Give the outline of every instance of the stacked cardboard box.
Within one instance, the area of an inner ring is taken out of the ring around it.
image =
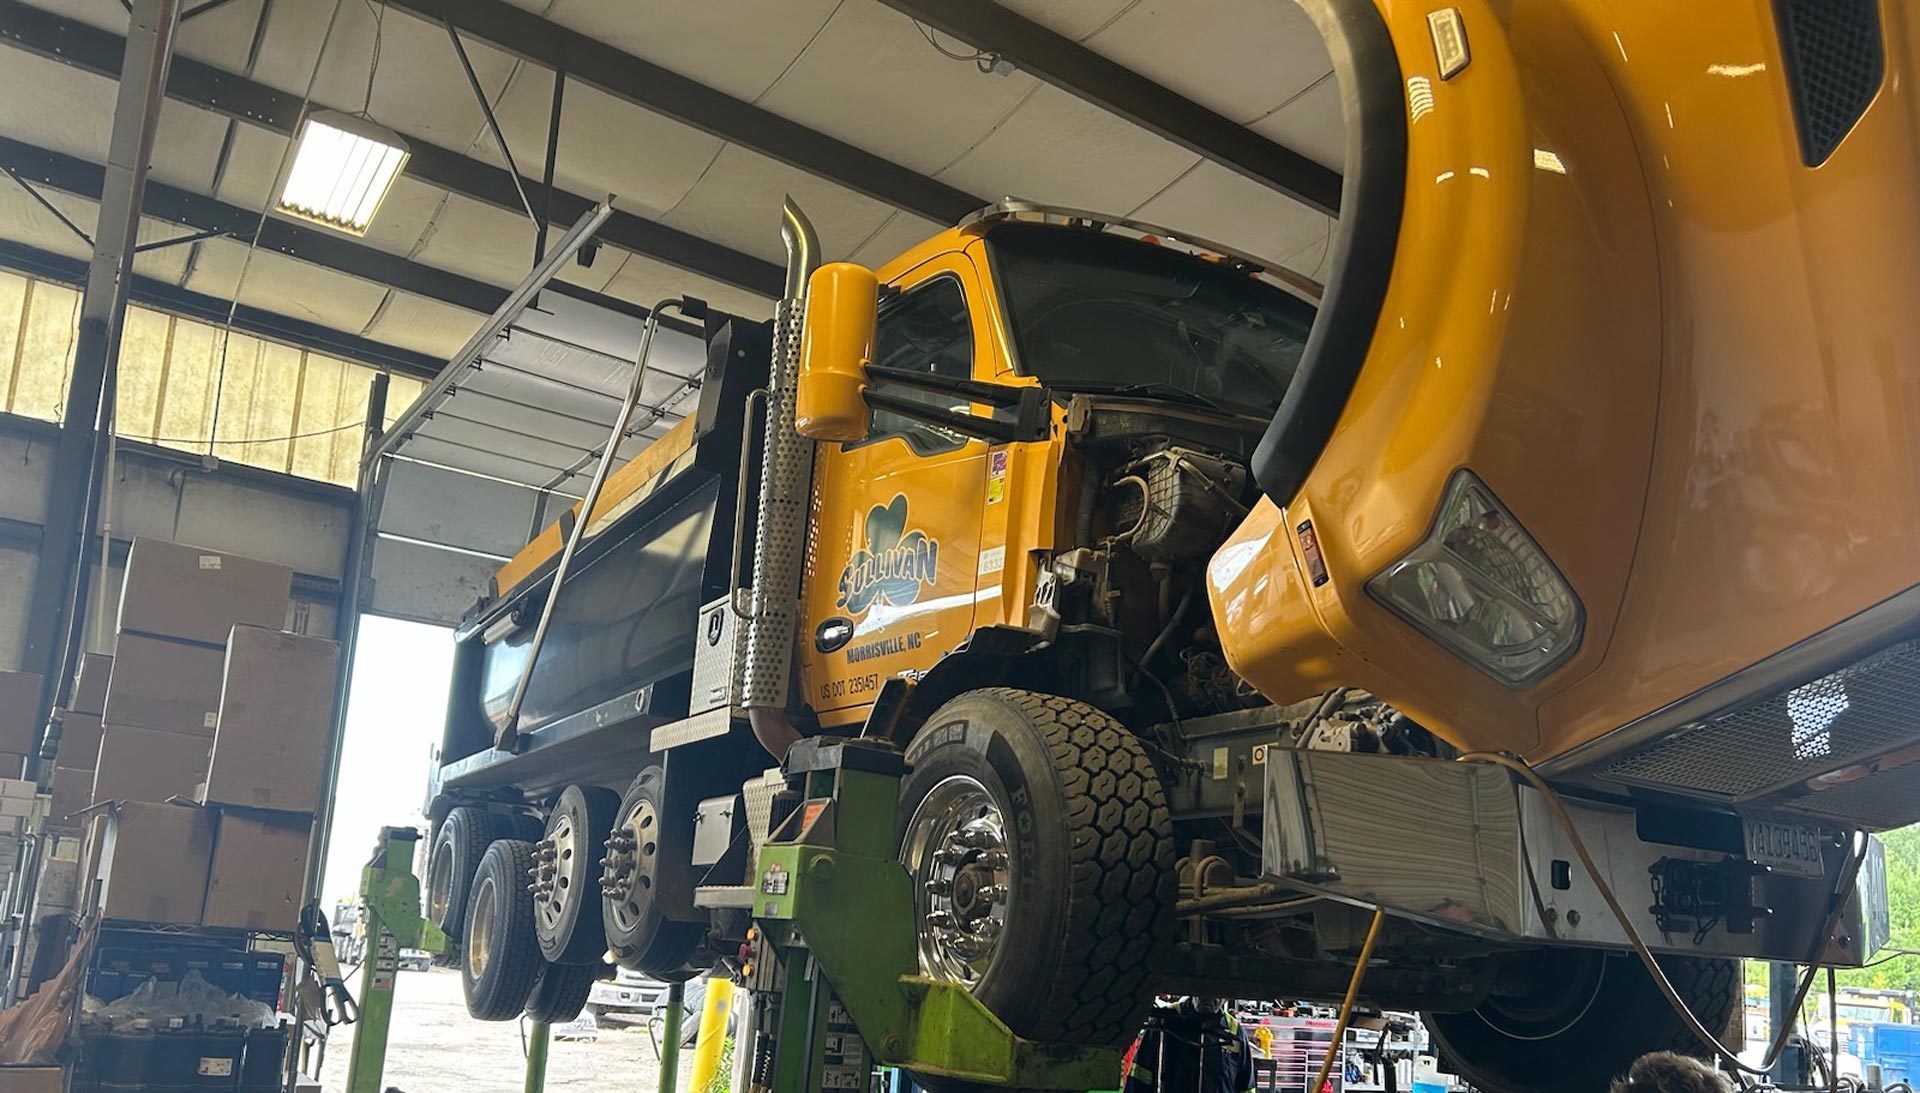
[[[89,833],[89,860],[80,871],[105,917],[280,931],[295,929],[332,705],[337,648],[334,642],[283,632],[291,575],[287,568],[155,540],[137,540],[129,558],[121,602],[118,641],[103,704],[103,732],[91,794],[104,823]]]
[[[98,852],[99,910],[106,918],[170,924],[197,924],[200,920],[213,845],[213,820],[206,810],[190,805],[127,801],[100,806],[108,818]]]
[[[64,1093],[66,1086],[66,1071],[59,1066],[0,1065],[0,1093]]]
[[[204,803],[306,813],[316,808],[326,738],[331,725],[338,646],[334,641],[251,626],[235,626],[229,638],[209,772],[199,799]]]
[[[33,749],[38,735],[37,715],[42,677],[36,673],[0,671],[0,778],[18,778],[22,776],[26,754]]]
[[[102,709],[103,731],[91,793],[93,803],[114,800],[163,801],[175,796],[191,796],[205,775],[219,708],[227,636],[235,625],[279,628],[285,620],[291,584],[290,568],[166,541],[141,538],[135,541],[128,557],[120,605],[118,638]]]
[[[0,778],[0,835],[11,835],[19,833],[23,829],[25,821],[32,813],[38,789],[35,782],[14,778]]]
[[[228,808],[207,809],[214,817],[214,841],[200,921],[205,925],[288,932],[297,928],[312,821],[311,814]]]
[[[53,828],[73,828],[85,823],[80,813],[91,804],[96,765],[102,739],[102,718],[112,657],[104,654],[86,653],[82,657],[66,707],[63,712],[52,784],[52,800],[47,823]]]
[[[126,801],[102,804],[88,814],[95,818],[84,839],[74,886],[76,904],[95,908],[108,919],[288,932],[297,928],[312,820],[311,814],[197,805],[183,801],[161,803]]]
[[[338,646],[332,641],[250,626],[237,626],[231,631],[209,771],[197,798],[217,813],[215,845],[202,920],[204,924],[290,931],[297,922],[313,810],[317,805],[326,738],[331,724]]]

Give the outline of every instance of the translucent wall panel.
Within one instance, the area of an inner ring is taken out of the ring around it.
[[[350,487],[355,483],[371,384],[377,369],[240,333],[225,335],[219,326],[139,307],[129,307],[122,339],[116,419],[119,436]],[[72,364],[80,294],[75,288],[0,271],[0,410],[59,422]],[[388,425],[420,394],[422,381],[396,375],[391,379],[386,414]]]
[[[0,344],[0,354],[9,354],[7,411],[57,421],[61,417],[68,378],[72,364],[81,292],[63,285],[24,278],[27,282],[15,312],[16,336],[11,346]]]

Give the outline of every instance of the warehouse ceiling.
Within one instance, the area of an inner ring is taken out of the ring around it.
[[[1113,213],[1228,243],[1311,277],[1323,276],[1332,202],[1298,179],[1334,180],[1343,154],[1338,91],[1316,31],[1293,4],[1259,0],[1009,0],[950,7],[989,15],[987,28],[928,25],[904,13],[944,6],[918,0],[344,0],[318,0],[185,0],[172,83],[159,128],[143,242],[220,229],[229,235],[142,253],[135,269],[154,282],[314,324],[435,360],[452,356],[531,267],[535,235],[439,16],[451,14],[522,176],[541,177],[557,63],[567,64],[550,220],[559,232],[608,193],[619,210],[591,267],[569,264],[559,277],[582,293],[642,306],[684,292],[748,317],[768,316],[778,284],[780,197],[792,193],[818,226],[827,256],[877,264],[975,206],[1006,196]],[[0,162],[32,181],[65,216],[90,231],[113,111],[119,46],[129,15],[119,0],[1,0]],[[414,158],[363,241],[271,219],[249,262],[252,227],[269,198],[310,81],[311,105],[367,114],[414,144]],[[0,257],[85,258],[88,247],[19,185],[0,176]],[[1218,129],[1168,130],[1156,110],[1167,102],[1220,116]],[[1004,63],[961,36],[1008,35]],[[1275,157],[1300,171],[1276,180]]]

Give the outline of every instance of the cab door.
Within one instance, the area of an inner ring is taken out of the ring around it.
[[[967,637],[973,628],[982,518],[986,495],[988,445],[982,440],[962,438],[894,413],[871,411],[869,435],[864,441],[817,446],[800,646],[803,692],[825,726],[849,723],[862,716],[884,681],[899,674],[923,672]],[[982,325],[982,290],[968,257],[956,252],[930,259],[895,282],[900,291],[881,306],[875,338],[874,363],[961,378],[992,378],[992,339]],[[900,391],[903,395],[950,409],[969,409],[967,402],[931,393]]]

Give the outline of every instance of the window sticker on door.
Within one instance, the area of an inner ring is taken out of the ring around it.
[[[1004,500],[1006,493],[1006,484],[1009,462],[1009,454],[1006,449],[989,452],[989,474],[987,492],[987,503],[992,504]]]
[[[931,585],[936,579],[938,542],[919,529],[908,531],[908,503],[904,494],[898,494],[888,504],[872,506],[865,521],[865,546],[852,557],[840,576],[838,605],[854,615],[865,613],[876,600],[890,606],[905,606],[916,601],[923,585]]]

